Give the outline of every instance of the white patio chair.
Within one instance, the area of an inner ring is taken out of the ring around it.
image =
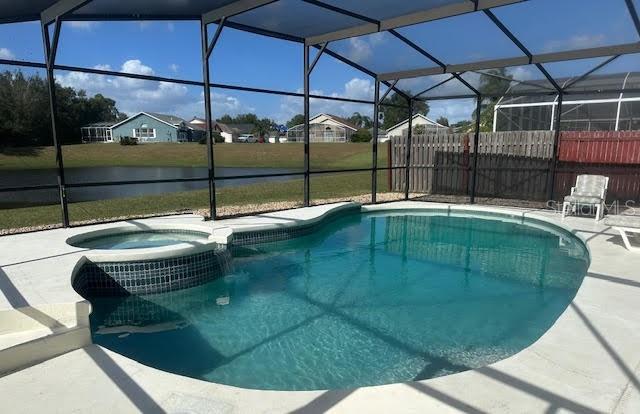
[[[609,179],[609,177],[598,175],[579,175],[576,180],[576,184],[571,190],[571,194],[565,197],[562,208],[562,217],[564,218],[569,210],[574,213],[577,209],[583,206],[596,207],[595,221],[599,221],[604,216],[604,207]]]
[[[620,214],[618,215],[608,216],[605,220],[605,224],[612,227],[617,230],[620,234],[627,250],[640,253],[640,247],[632,246],[627,233],[640,234],[640,216],[632,215]]]

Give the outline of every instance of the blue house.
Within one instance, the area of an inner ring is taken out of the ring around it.
[[[148,112],[141,112],[132,116],[125,120],[111,126],[111,136],[113,141],[119,142],[122,137],[130,137],[137,138],[141,143],[148,142],[188,142],[197,141],[204,135],[204,131],[194,127],[186,122],[185,120],[175,116]]]

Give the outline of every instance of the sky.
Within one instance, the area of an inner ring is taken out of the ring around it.
[[[200,28],[197,22],[144,21],[140,22],[64,22],[56,64],[95,68],[200,81],[202,77]],[[494,13],[513,31],[532,52],[540,53],[639,41],[622,0],[537,0],[494,9]],[[303,47],[299,44],[225,28],[211,58],[211,82],[295,92],[301,92],[303,87],[302,66]],[[56,71],[56,79],[62,85],[84,90],[90,95],[99,93],[116,100],[118,109],[128,114],[146,111],[173,114],[187,119],[204,116],[203,88],[177,84],[71,72]],[[520,52],[481,12],[397,29],[447,64],[519,56]],[[332,49],[377,72],[430,67],[434,64],[387,33],[378,33],[331,43]],[[250,112],[283,123],[302,111],[302,98],[256,93],[240,92],[214,87],[212,94],[214,117]],[[325,55],[321,57],[311,77],[312,94],[373,100],[374,81],[368,75]],[[0,58],[42,62],[43,54],[39,23],[32,23],[0,24]],[[444,116],[453,122],[469,119],[475,107],[473,100],[430,101],[429,118]],[[374,106],[312,99],[311,114],[323,112],[347,117],[357,111],[371,116]],[[599,58],[572,62],[547,64],[547,68],[553,76],[560,77],[584,73],[607,58]],[[399,81],[398,86],[415,93],[446,79],[448,74]],[[509,73],[519,80],[541,79],[542,75],[534,66],[508,68]],[[451,81],[429,93],[433,97],[467,92],[459,81]],[[640,60],[634,56],[625,58],[605,70],[638,70]],[[476,86],[480,78],[478,74],[466,74],[465,79]],[[16,67],[0,66],[0,71]]]

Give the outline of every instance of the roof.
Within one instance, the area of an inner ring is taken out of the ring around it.
[[[185,120],[179,117],[172,115],[163,114],[151,112],[146,112],[146,114],[163,121],[169,124],[176,125],[178,125],[184,122],[186,122]]]
[[[638,0],[565,0],[561,1],[537,0],[416,0],[412,1],[380,0],[361,1],[355,0],[200,0],[178,1],[173,0],[83,1],[36,0],[18,1],[0,0],[0,22],[39,20],[49,24],[67,11],[64,20],[190,20],[217,23],[225,16],[225,25],[236,29],[301,43],[311,46],[327,45],[324,52],[384,82],[410,78],[419,80],[414,82],[398,82],[393,89],[418,93],[442,81],[442,74],[456,74],[451,83],[459,87],[452,96],[474,96],[478,86],[476,72],[496,68],[509,68],[520,80],[544,78],[547,72],[552,79],[567,76],[579,76],[606,61],[607,65],[618,64],[620,60],[607,62],[610,57],[640,53],[640,21],[638,17]],[[553,62],[571,61],[572,67],[553,68]],[[590,66],[579,63],[579,59],[595,59]]]
[[[97,127],[105,128],[109,128],[116,124],[119,121],[103,121],[101,122],[97,122],[85,125],[84,127],[90,127],[99,128]]]
[[[440,124],[430,119],[424,115],[422,114],[417,114],[413,115],[412,119],[421,118],[428,122],[429,123],[436,126],[438,128],[443,128],[445,129],[450,127],[448,127]],[[408,119],[406,119],[401,122],[396,124],[397,125],[392,126],[387,129],[387,132],[397,128],[404,124],[408,124]]]
[[[228,127],[231,128],[232,132],[238,134],[249,134],[253,132],[255,128],[255,124],[227,124]]]
[[[252,133],[256,126],[252,124],[228,124],[219,122],[215,122],[213,125],[219,127],[222,132],[236,134],[248,134]]]
[[[356,131],[360,128],[348,120],[342,117],[337,116],[332,114],[322,113],[320,113],[310,118],[310,122],[319,117],[324,116],[330,118],[336,122],[342,124],[342,125],[355,131]]]
[[[144,115],[150,117],[171,127],[176,128],[181,123],[185,121],[181,118],[170,115],[168,115],[146,112],[140,112],[122,121],[111,126],[114,128],[124,124],[140,116]],[[180,120],[179,122],[175,122],[176,120]]]

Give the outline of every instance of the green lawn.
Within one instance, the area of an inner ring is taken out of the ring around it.
[[[126,198],[74,203],[69,203],[69,214],[71,222],[77,222],[95,219],[104,220],[117,217],[168,213],[188,209],[208,209],[208,190],[182,192]],[[220,188],[217,192],[217,203],[219,207],[283,201],[303,201],[303,179],[296,179],[282,182],[270,182],[233,187]],[[356,196],[354,195],[371,194],[371,176],[369,172],[312,175],[310,183],[311,200]],[[0,210],[0,229],[5,229],[61,223],[61,213],[59,205],[41,206]],[[387,192],[386,172],[380,171],[378,178],[378,191]]]
[[[117,144],[83,144],[63,146],[63,158],[65,167],[132,166],[207,167],[206,145],[194,143],[177,144],[173,143],[155,143],[132,146],[124,146]],[[216,144],[214,149],[216,167],[261,167],[302,168],[304,160],[303,144]],[[371,166],[371,143],[353,143],[341,144],[319,143],[311,144],[310,157],[312,169],[366,168]],[[35,147],[37,148],[17,149],[6,148],[0,151],[0,169],[25,169],[52,168],[56,165],[54,147]],[[379,165],[386,165],[387,145],[379,145]]]

